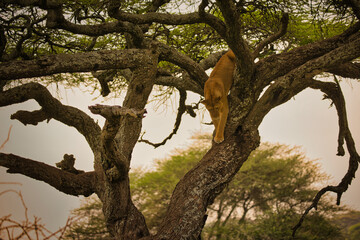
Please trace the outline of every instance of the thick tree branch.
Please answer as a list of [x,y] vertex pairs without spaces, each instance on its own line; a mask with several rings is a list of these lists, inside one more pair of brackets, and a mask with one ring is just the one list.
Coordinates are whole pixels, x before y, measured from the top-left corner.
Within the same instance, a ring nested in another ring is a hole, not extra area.
[[120,115],[113,115],[111,110],[108,109],[102,112],[102,113],[93,107],[88,107],[92,112],[100,115],[105,116],[106,120],[101,134],[100,143],[102,157],[101,161],[102,167],[104,171],[109,182],[116,182],[121,181],[126,179],[129,169],[129,159],[126,158],[121,151],[120,152],[115,144],[114,139],[120,127]]
[[[254,67],[254,63],[251,51],[248,44],[243,37],[243,24],[240,19],[240,12],[235,4],[233,0],[218,0],[217,3],[222,13],[225,20],[227,29],[226,36],[222,36],[226,41],[231,49],[234,53],[237,58],[237,64],[238,66],[237,71],[239,74],[239,78],[234,79],[248,82],[253,75]],[[238,84],[235,80],[234,83],[236,85]]]
[[316,75],[334,67],[350,61],[360,56],[360,35],[358,35],[353,40],[319,57],[306,62],[306,63],[295,69],[294,69],[283,76],[275,80],[269,87],[258,101],[250,113],[247,124],[259,126],[262,120],[269,111],[275,107],[289,100],[293,96],[305,88],[309,86],[310,80]]
[[341,195],[347,190],[353,179],[358,168],[360,161],[360,156],[358,155],[352,135],[348,125],[345,102],[345,100],[339,85],[338,83],[323,82],[315,80],[313,80],[310,86],[311,88],[318,89],[325,93],[327,98],[331,99],[335,105],[338,114],[339,122],[338,154],[342,156],[346,153],[343,148],[344,140],[346,141],[348,151],[350,155],[349,160],[349,164],[348,169],[345,175],[337,186],[329,186],[325,187],[318,192],[314,198],[312,203],[305,211],[300,219],[298,223],[293,229],[293,237],[297,230],[302,224],[306,216],[312,208],[317,209],[318,203],[323,195],[327,192],[331,191],[337,194],[337,200],[336,204],[340,206]]
[[[120,119],[121,116],[129,116],[135,118],[143,118],[146,111],[145,109],[141,110],[131,109],[119,106],[114,106],[100,105],[98,104],[93,106],[89,106],[89,110],[94,114],[98,114],[104,117],[106,121],[101,134],[101,146],[103,157],[102,164],[107,176],[110,181],[113,181],[125,178],[127,175],[129,168],[128,164],[129,160],[120,152],[118,150],[114,143],[114,139],[120,127],[121,122]],[[115,170],[111,168],[114,164],[118,171],[113,171]]]
[[29,124],[33,125],[37,125],[40,122],[47,120],[49,121],[51,118],[44,110],[40,109],[41,110],[36,110],[31,112],[27,111],[24,111],[20,110],[15,113],[11,115],[11,119],[15,119],[19,121],[25,125]]
[[[135,118],[143,118],[146,111],[145,109],[141,110],[130,109],[118,106],[113,106],[99,105],[89,106],[89,109],[92,113],[102,115],[106,120],[105,124],[102,130],[101,137],[102,160],[102,164],[107,176],[110,181],[115,181],[126,178],[127,174],[129,170],[129,160],[124,156],[122,152],[118,151],[114,140],[117,133],[121,125],[121,116],[129,116]],[[117,170],[116,172],[112,167],[114,164]]]
[[225,27],[222,21],[212,15],[205,12],[204,9],[206,5],[203,0],[199,7],[199,12],[195,12],[186,14],[177,14],[161,13],[155,12],[156,8],[151,10],[144,14],[139,14],[129,13],[125,12],[120,9],[121,4],[116,2],[112,1],[111,7],[109,7],[109,15],[114,18],[118,20],[126,22],[130,22],[134,24],[147,24],[158,23],[170,25],[180,25],[202,23],[206,23],[213,27],[220,35],[224,35],[225,31]]
[[[173,76],[172,75],[171,73],[166,71],[162,71],[162,69],[158,69],[157,77],[155,81],[155,84],[160,85],[176,87],[178,89],[188,90],[200,94],[198,95],[202,95],[204,94],[203,90],[203,86],[199,84],[188,75],[190,74],[185,74],[183,73],[181,77],[177,77]],[[208,57],[204,59],[199,62],[200,70],[201,68],[203,72],[204,71],[215,66],[215,65],[221,57],[223,55],[228,51],[221,51],[209,55]],[[208,79],[204,77],[205,81]]]
[[91,172],[80,174],[73,174],[56,168],[48,165],[44,163],[20,157],[12,154],[8,154],[0,153],[0,166],[8,168],[7,173],[19,173],[37,180],[42,181],[52,186],[58,190],[67,194],[77,196],[81,195],[88,196],[95,192],[96,178],[95,172]]
[[355,15],[358,19],[359,21],[360,19],[360,1],[358,0],[349,0],[349,3],[351,4],[349,4],[353,10],[353,11]]
[[29,113],[28,111],[24,116],[24,112],[13,115],[13,118],[21,120],[24,124],[28,123],[35,124],[35,119],[28,119],[33,116],[40,117],[36,120],[43,120],[53,118],[69,126],[73,126],[85,137],[91,148],[94,152],[98,147],[98,143],[100,135],[100,127],[95,123],[93,119],[79,109],[61,104],[61,102],[53,97],[45,87],[37,83],[30,83],[19,86],[0,93],[0,106],[7,106],[12,104],[21,103],[31,99],[36,100],[42,108],[40,111]]
[[147,50],[141,50],[130,49],[126,50],[102,50],[94,52],[70,54],[47,55],[34,60],[19,60],[2,63],[0,65],[0,80],[10,80],[24,78],[39,77],[59,73],[87,72],[99,70],[113,69],[117,68],[121,69],[130,68],[134,68],[145,61],[149,60],[149,55]]
[[[128,87],[128,90],[123,103],[123,107],[134,109],[144,109],[147,102],[155,81],[157,70],[158,56],[152,54],[152,62],[147,65],[134,69],[131,80]],[[121,125],[118,133],[115,139],[120,149],[127,158],[130,162],[132,150],[137,142],[141,132],[142,123],[142,119],[125,116],[121,118]]]
[[346,78],[360,79],[360,63],[358,62],[353,62],[355,63],[348,62],[334,67],[328,70],[328,72]]
[[[99,190],[98,194],[103,203],[103,211],[110,231],[115,235],[120,236],[124,239],[136,239],[149,234],[143,215],[137,209],[132,202],[130,192],[128,173],[130,166],[132,152],[141,132],[142,119],[126,115],[118,117],[108,118],[105,123],[102,133],[100,145],[101,147],[101,163],[97,162],[96,164],[101,164],[105,172],[104,187]],[[153,86],[157,71],[158,55],[156,51],[151,51],[148,56],[151,60],[150,62],[142,61],[141,66],[133,69],[132,73],[132,77],[129,83],[123,106],[129,109],[144,109]],[[117,172],[118,176],[111,174],[111,172]]]
[[188,24],[203,23],[203,20],[198,13],[190,13],[181,15],[175,14],[163,13],[151,12],[143,14],[139,14],[127,13],[119,9],[114,13],[113,17],[121,21],[125,21],[130,22],[136,24],[150,24],[154,22],[163,24],[172,25],[181,25]]
[[175,49],[168,46],[164,44],[159,44],[160,56],[160,60],[164,60],[170,62],[179,66],[182,68],[187,71],[191,78],[199,87],[203,88],[205,82],[208,78],[208,76],[203,68],[197,63],[187,56],[181,53]]
[[[311,60],[321,56],[343,45],[348,43],[354,39],[359,37],[360,22],[358,22],[345,31],[341,34],[325,40],[313,43],[303,46],[296,48],[291,51],[279,54],[273,55],[261,60],[255,64],[255,77],[256,81],[255,84],[255,88],[257,91],[257,96],[259,96],[263,89],[265,87],[269,85],[271,81],[286,74],[294,69]],[[332,68],[336,67],[335,64]],[[330,68],[325,70],[330,70]]]
[[220,0],[216,1],[221,11],[222,12],[227,26],[232,26],[233,28],[231,29],[238,29],[238,31],[241,31],[241,24],[239,20],[239,13],[236,8],[236,6],[234,2],[230,0]]
[[237,172],[252,150],[258,146],[259,142],[258,131],[252,132],[242,132],[240,136],[233,135],[226,138],[224,142],[220,144],[215,144],[199,163],[184,176],[179,182],[174,190],[166,216],[163,220],[156,237],[160,239],[195,239],[199,236],[206,218],[206,207],[212,204],[214,197],[218,195]]
[[253,52],[253,59],[255,59],[257,57],[264,47],[265,47],[269,44],[277,40],[287,33],[287,29],[289,18],[289,14],[287,13],[283,13],[283,15],[281,19],[281,25],[279,31],[260,42]]
[[102,116],[107,119],[112,119],[110,118],[124,116],[128,115],[135,118],[143,118],[146,111],[145,109],[139,110],[133,109],[129,109],[124,107],[118,106],[111,106],[96,104],[98,105],[89,106],[89,110],[94,114],[98,114]]

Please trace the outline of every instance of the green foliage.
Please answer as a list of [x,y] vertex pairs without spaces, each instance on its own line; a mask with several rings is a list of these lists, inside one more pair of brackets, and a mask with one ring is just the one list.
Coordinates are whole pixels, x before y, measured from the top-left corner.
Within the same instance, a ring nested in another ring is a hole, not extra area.
[[360,223],[358,223],[354,225],[349,228],[349,236],[350,234],[349,240],[355,240],[360,239]]
[[[312,161],[307,160],[305,156],[298,147],[291,148],[285,145],[264,143],[254,151],[233,180],[215,200],[213,205],[208,208],[209,217],[203,232],[203,239],[291,239],[292,228],[300,218],[303,211],[309,204],[316,191],[314,185],[326,180],[327,176],[321,173],[318,165]],[[198,135],[191,146],[183,150],[176,150],[172,155],[165,159],[156,161],[153,170],[133,169],[130,176],[132,197],[135,204],[144,215],[151,232],[155,232],[157,227],[162,220],[170,200],[170,196],[178,181],[192,168],[197,164],[210,147],[211,137],[206,135]],[[310,213],[297,233],[296,239],[339,239],[342,235],[339,229],[334,226],[331,216],[336,215],[341,209],[332,206],[329,202],[329,198],[324,198],[319,205],[318,211]],[[88,236],[92,234],[96,236],[103,234],[105,228],[99,200],[95,202],[90,201],[72,214],[79,215],[83,220],[73,227],[68,236]],[[357,234],[357,228],[354,227],[351,233]],[[91,211],[92,207],[98,210]]]
[[[303,0],[299,1],[284,0],[278,1],[264,1],[238,1],[237,4],[240,10],[242,25],[241,31],[244,39],[248,41],[250,47],[255,48],[258,43],[279,30],[281,17],[284,12],[291,13],[287,34],[280,40],[266,46],[258,58],[261,58],[302,45],[316,41],[339,33],[353,23],[353,17],[342,0],[325,1],[319,0],[307,1]],[[10,55],[16,49],[20,39],[24,38],[21,48],[21,52],[15,58],[30,59],[49,54],[68,53],[73,53],[107,49],[124,49],[127,44],[123,33],[113,33],[95,37],[72,33],[59,29],[51,29],[46,27],[46,11],[33,6],[19,8],[15,5],[7,5],[0,10],[0,24],[6,28],[5,34],[8,40],[4,53]],[[149,25],[144,34],[146,38],[156,40],[172,47],[198,62],[205,58],[211,53],[228,48],[227,45],[214,29],[203,23],[183,25],[171,25],[155,23]],[[75,24],[84,25],[107,23],[114,20],[107,14],[108,1],[78,0],[74,1],[63,1],[63,12],[67,20]],[[180,1],[172,1],[161,6],[157,12],[173,14],[184,14],[198,11],[199,0],[182,0]],[[121,10],[131,13],[143,14],[149,11],[153,2],[149,0],[144,1],[133,0],[121,2]],[[43,83],[56,82],[62,82],[68,85],[77,87],[79,82],[84,82],[82,74],[75,74],[70,77],[62,75],[43,78]],[[224,21],[217,4],[210,2],[205,11]],[[160,67],[166,65],[166,69],[175,75],[184,71],[174,64],[166,64],[160,63]],[[120,91],[126,83],[117,78],[110,88],[114,91]],[[95,78],[87,78],[86,85],[98,90],[99,86]],[[31,31],[28,27],[31,22]]]
[[301,15],[297,16],[292,16],[290,23],[288,27],[288,33],[286,36],[287,42],[292,43],[291,46],[294,47],[301,45],[303,45],[321,40],[330,37],[337,35],[341,33],[351,24],[348,19],[327,18],[316,21],[312,20],[314,19],[309,19],[308,16]]
[[218,49],[228,49],[225,43],[214,30],[205,24],[200,23],[200,24],[185,25],[175,26],[167,26],[160,24],[156,25],[154,29],[154,35],[157,35],[156,39],[166,44],[175,48],[180,52],[188,56],[198,62],[207,57],[210,53],[215,52],[220,50]]
[[[263,240],[272,239],[293,239],[292,232],[293,223],[297,221],[301,216],[291,211],[283,211],[278,213],[270,212],[263,216],[252,221],[245,225],[240,225],[241,232],[237,231],[233,239],[265,239]],[[297,234],[295,239],[302,240],[316,240],[338,239],[342,236],[340,230],[331,223],[324,215],[316,213],[309,216],[304,224]],[[239,228],[239,224],[234,224],[233,228],[238,225]]]
[[97,197],[93,196],[85,199],[81,205],[81,207],[72,211],[72,216],[76,216],[77,220],[72,223],[66,233],[64,239],[74,239],[78,240],[87,239],[99,239],[97,240],[106,239],[111,239],[110,235],[106,229],[104,218],[102,211],[102,204]]
[[338,216],[335,216],[333,220],[336,224],[340,226],[344,235],[345,235],[347,239],[351,240],[360,239],[360,212],[352,210],[352,211],[347,212]]
[[203,147],[191,147],[184,151],[183,150],[179,150],[167,159],[163,160],[159,160],[155,162],[155,170],[153,171],[145,172],[140,169],[136,169],[130,174],[132,195],[134,203],[138,206],[139,210],[143,213],[147,221],[148,226],[151,231],[155,231],[165,213],[170,200],[170,197],[176,185],[180,179],[188,171],[200,160],[207,150],[202,143],[198,143]]
[[[258,149],[253,152],[229,185],[215,200],[214,204],[210,207],[209,218],[216,220],[207,224],[203,234],[209,239],[228,239],[230,234],[230,239],[291,239],[292,227],[297,223],[306,207],[310,206],[311,200],[318,190],[313,186],[326,180],[327,176],[321,173],[318,165],[312,161],[307,160],[305,156],[298,147],[291,148],[285,145],[263,143]],[[319,213],[309,215],[305,221],[305,225],[297,235],[299,239],[329,239],[337,237],[339,231],[330,223],[326,214],[334,213],[340,209],[331,207],[329,200],[325,199],[319,206]],[[311,224],[318,221],[317,225]],[[323,233],[322,238],[318,235]],[[321,230],[319,234],[317,228]]]

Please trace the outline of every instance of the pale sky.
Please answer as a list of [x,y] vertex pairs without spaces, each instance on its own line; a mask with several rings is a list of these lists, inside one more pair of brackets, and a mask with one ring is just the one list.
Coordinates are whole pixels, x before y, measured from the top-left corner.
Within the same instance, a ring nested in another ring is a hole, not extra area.
[[[322,102],[322,93],[314,90],[305,90],[288,103],[280,106],[269,113],[260,127],[261,140],[266,141],[301,146],[303,150],[310,159],[318,159],[323,171],[332,176],[330,184],[337,184],[346,173],[348,162],[348,156],[342,157],[336,156],[338,127],[335,107],[329,108],[330,102],[326,100]],[[53,166],[60,161],[65,153],[74,155],[77,160],[75,167],[90,172],[93,168],[93,156],[84,138],[76,130],[54,120],[41,123],[36,126],[24,126],[19,121],[10,120],[10,115],[19,110],[35,110],[40,108],[36,102],[32,100],[21,104],[0,108],[0,144],[6,139],[9,127],[13,125],[10,140],[2,151],[7,153],[11,153],[35,160],[44,162]],[[54,231],[65,224],[71,210],[79,206],[79,198],[67,195],[58,191],[45,183],[17,174],[7,174],[5,168],[0,167],[0,182],[17,182],[23,185],[0,184],[0,192],[9,189],[20,190],[28,208],[30,220],[35,215],[41,218],[41,222],[46,224],[47,228]],[[201,118],[199,113],[195,120],[188,115],[184,116],[178,133],[166,145],[156,149],[145,144],[139,144],[134,148],[132,167],[138,167],[143,166],[151,168],[153,160],[166,157],[176,148],[185,148],[190,142],[190,137],[198,132],[211,132],[213,127],[202,124],[202,121],[209,122],[208,115],[205,111],[205,120]],[[144,120],[143,129],[147,132],[144,137],[155,142],[160,141],[172,131],[176,115],[177,101],[165,111],[154,112],[151,106],[146,107],[149,113]],[[360,152],[360,114],[359,110],[360,102],[360,83],[344,80],[341,85],[346,99],[349,125],[356,143],[358,152]],[[88,93],[69,90],[61,90],[62,103],[80,108],[102,124],[103,119],[90,113],[87,107],[96,103],[121,105],[121,99],[113,99],[107,102],[102,102],[102,98],[96,99]],[[12,214],[15,219],[24,219],[24,211],[19,198],[13,193],[9,193],[0,196],[0,216]],[[360,170],[358,170],[357,177],[342,198],[342,203],[360,210]],[[191,95],[188,103],[197,102],[200,97]],[[55,86],[50,91],[55,94]]]

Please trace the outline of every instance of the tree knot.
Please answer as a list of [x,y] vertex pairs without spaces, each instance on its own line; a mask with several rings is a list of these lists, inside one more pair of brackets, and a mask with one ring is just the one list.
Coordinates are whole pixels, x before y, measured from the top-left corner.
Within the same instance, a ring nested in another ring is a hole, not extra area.
[[62,161],[61,161],[57,163],[56,162],[56,166],[62,170],[68,172],[75,174],[79,174],[84,173],[84,171],[75,169],[74,165],[75,161],[75,159],[73,155],[71,154],[72,155],[65,154]]

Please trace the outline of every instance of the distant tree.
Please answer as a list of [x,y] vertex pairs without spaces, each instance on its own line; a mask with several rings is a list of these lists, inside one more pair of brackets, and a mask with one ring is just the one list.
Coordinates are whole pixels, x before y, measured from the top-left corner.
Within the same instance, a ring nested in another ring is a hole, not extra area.
[[[205,230],[208,239],[227,239],[229,234],[235,239],[292,239],[292,229],[318,190],[315,185],[321,183],[328,178],[325,174],[321,173],[319,166],[313,161],[309,161],[299,148],[276,144],[264,143],[256,150],[251,153],[249,160],[242,167],[233,180],[215,200],[209,211],[209,219],[216,219],[207,224]],[[299,231],[297,238],[310,239],[307,235],[320,239],[333,239],[341,233],[329,222],[329,216],[341,209],[332,207],[327,197],[319,205],[319,211],[311,215],[305,224],[304,230]],[[315,225],[308,222],[319,222]]]
[[350,234],[349,240],[356,240],[360,239],[360,223],[358,223],[354,225],[349,228],[349,236]]
[[[327,179],[326,175],[320,172],[319,166],[315,163],[308,160],[298,147],[291,148],[285,145],[264,143],[250,155],[249,161],[242,167],[234,179],[214,201],[209,208],[207,221],[202,236],[206,239],[291,239],[292,229],[301,216],[301,214],[310,202],[317,191],[315,185]],[[136,169],[131,172],[131,190],[134,202],[147,219],[147,223],[151,232],[156,232],[158,224],[166,213],[158,209],[167,209],[171,194],[179,180],[200,160],[210,146],[210,136],[198,136],[194,144],[183,150],[177,149],[170,157],[155,162],[155,169],[151,171],[145,171],[141,169]],[[319,205],[318,212],[309,215],[304,224],[304,228],[298,234],[299,239],[334,239],[342,234],[330,221],[330,216],[340,210],[331,206],[327,198],[324,198]],[[97,228],[99,232],[105,226],[90,220],[89,210],[94,207],[100,208],[98,204],[86,203],[88,205],[74,211],[73,214],[85,215],[86,223],[80,223],[78,233],[82,232],[86,236]],[[91,215],[97,220],[101,215],[100,211],[92,211]]]
[[131,184],[131,190],[134,202],[143,213],[147,220],[147,222],[150,231],[155,232],[165,213],[170,200],[171,195],[176,185],[179,181],[203,156],[210,147],[210,142],[197,141],[193,146],[184,150],[176,149],[170,157],[163,160],[159,160],[155,161],[154,171],[143,171],[140,169],[136,169],[130,174]]
[[353,210],[348,212],[347,212],[338,216],[335,216],[334,221],[334,223],[341,227],[342,231],[346,237],[346,239],[352,240],[359,239],[360,239],[360,212],[358,211]]
[[67,230],[64,239],[84,240],[89,239],[102,239],[104,240],[109,239],[113,239],[108,231],[106,227],[106,222],[102,210],[102,202],[94,195],[84,199],[80,207],[81,208],[74,209],[71,213],[72,217],[76,217],[77,221],[73,221],[69,228]]
[[[294,225],[294,222],[298,221],[300,215],[292,211],[283,211],[278,213],[268,212],[264,215],[255,217],[249,221],[240,223],[238,219],[232,219],[227,221],[226,225],[217,227],[215,232],[216,234],[211,237],[207,236],[203,239],[226,239],[255,240],[253,239],[265,240],[269,239],[278,240],[292,239],[292,229]],[[331,218],[326,215],[322,211],[309,215],[303,225],[303,227],[297,234],[295,239],[300,240],[324,240],[331,239],[336,240],[345,239],[343,234],[340,229],[331,221]]]

